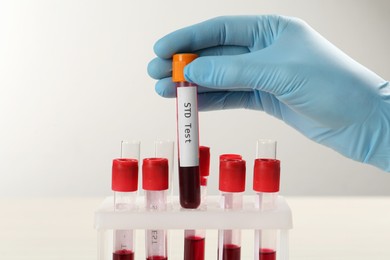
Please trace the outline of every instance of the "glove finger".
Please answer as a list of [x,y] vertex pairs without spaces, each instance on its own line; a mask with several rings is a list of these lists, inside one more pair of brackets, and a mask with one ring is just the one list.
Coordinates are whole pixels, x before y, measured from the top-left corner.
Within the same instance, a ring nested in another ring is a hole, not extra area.
[[[273,95],[266,92],[254,91],[215,91],[217,90],[202,87],[198,87],[198,109],[201,111],[221,110],[242,108],[263,111],[280,119],[283,119],[282,113],[283,107],[287,107],[282,103],[280,103],[278,99]],[[172,83],[171,78],[167,78],[159,81],[156,85],[156,92],[163,97],[172,98],[176,97],[176,89]]]
[[[248,81],[247,70],[253,71],[253,68],[245,68],[247,62],[244,57],[245,55],[228,56],[201,57],[193,61],[185,67],[184,74],[187,80],[203,86],[218,89],[231,89],[240,87],[245,88],[252,89],[250,85],[246,82]],[[251,75],[252,78],[258,75]]]
[[248,90],[256,90],[268,92],[276,96],[286,94],[289,90],[290,86],[298,87],[303,84],[305,79],[299,73],[299,68],[287,66],[285,60],[279,60],[274,54],[276,50],[268,51],[272,47],[253,53],[239,55],[229,56],[200,57],[189,64],[185,67],[184,72],[186,79],[191,82],[210,88],[229,90],[235,89]]
[[284,120],[283,113],[292,110],[282,103],[273,95],[266,92],[256,91],[237,91],[233,92],[229,91],[222,91],[216,92],[202,93],[198,94],[198,107],[200,111],[222,110],[227,109],[233,109],[240,108],[264,111],[265,112],[279,119]]
[[[170,77],[172,73],[172,59],[162,59],[157,57],[150,61],[147,68],[147,71],[150,76],[155,79],[161,79],[166,77]],[[239,46],[219,46],[210,48],[200,50],[195,53],[201,56],[213,56],[232,55],[236,55],[245,53],[249,52],[248,48]]]
[[251,109],[262,110],[262,104],[256,101],[253,92],[243,91],[218,91],[220,92],[198,93],[198,109],[201,111],[221,110],[230,109],[244,108]]
[[216,47],[212,47],[204,49],[199,50],[194,53],[198,54],[200,56],[216,56],[233,55],[237,55],[247,53],[249,52],[249,49],[247,47],[239,46],[214,46]]
[[[172,77],[168,77],[160,80],[156,82],[155,89],[156,92],[161,96],[167,98],[175,98],[176,96],[176,89],[175,84],[176,83],[172,82]],[[220,91],[215,89],[199,86],[198,87],[198,93],[206,93]],[[233,90],[236,91],[240,91],[238,88],[237,90]]]
[[171,76],[172,70],[172,60],[168,59],[154,58],[154,59],[150,61],[147,67],[147,71],[150,77],[154,78],[155,79],[160,79],[165,78]]
[[161,79],[155,83],[155,90],[157,94],[163,97],[168,98],[172,98],[176,97],[176,90],[175,85],[172,81],[172,77],[169,77]]
[[206,49],[211,47],[227,45],[232,46],[239,46],[251,48],[258,50],[270,45],[273,41],[288,23],[288,19],[280,16],[222,16],[178,30],[165,36],[156,42],[154,46],[154,50],[157,56],[167,59],[171,57],[174,53],[187,52],[195,52],[202,49]]

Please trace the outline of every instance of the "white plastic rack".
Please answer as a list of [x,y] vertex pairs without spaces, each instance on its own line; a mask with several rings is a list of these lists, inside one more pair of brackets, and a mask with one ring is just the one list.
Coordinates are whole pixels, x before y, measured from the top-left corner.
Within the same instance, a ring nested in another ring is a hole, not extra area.
[[[177,230],[194,229],[211,229],[215,230],[224,229],[241,229],[258,230],[275,229],[279,231],[278,247],[277,252],[277,260],[288,260],[288,235],[289,231],[292,227],[292,215],[291,210],[283,197],[279,196],[276,203],[276,208],[272,210],[261,212],[255,208],[255,195],[251,196],[244,196],[244,205],[242,210],[228,211],[221,209],[219,204],[220,196],[209,196],[207,199],[207,208],[201,208],[194,210],[190,210],[181,208],[178,202],[178,197],[174,197],[167,211],[155,212],[149,212],[144,209],[144,197],[141,196],[137,198],[137,206],[135,210],[126,212],[114,212],[114,197],[107,197],[102,203],[95,213],[95,221],[94,226],[98,233],[98,260],[112,260],[112,230],[123,229],[132,229],[136,230],[155,229]],[[170,250],[184,250],[176,247]],[[255,253],[253,259],[256,259]]]

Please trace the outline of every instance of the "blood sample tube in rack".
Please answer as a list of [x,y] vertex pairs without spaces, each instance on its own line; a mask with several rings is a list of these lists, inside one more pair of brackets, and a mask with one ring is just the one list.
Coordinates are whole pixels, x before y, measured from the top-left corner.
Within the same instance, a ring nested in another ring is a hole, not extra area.
[[[246,164],[244,160],[240,159],[224,159],[220,160],[219,179],[219,189],[221,192],[221,207],[225,210],[239,210],[243,208],[243,193],[245,190],[245,184]],[[241,230],[219,230],[218,241],[218,260],[241,260]]]
[[[146,158],[143,160],[142,171],[142,186],[145,193],[145,206],[147,211],[163,211],[167,210],[167,193],[169,185],[168,170],[168,160],[165,158]],[[146,230],[146,260],[168,260],[167,243],[167,231],[162,229],[157,230]]]
[[[184,260],[205,260],[205,230],[201,229],[197,230],[190,229],[185,231],[184,236],[185,237],[184,246]],[[201,210],[205,210],[207,206],[206,204],[207,190],[207,179],[209,175],[210,161],[210,148],[205,146],[199,146],[199,162],[201,181],[201,204],[200,206]]]
[[[129,211],[135,209],[136,195],[138,187],[138,161],[135,159],[114,159],[112,167],[112,189],[114,192],[114,211]],[[113,230],[113,260],[134,260],[134,231],[129,229]]]
[[[280,178],[280,161],[275,159],[276,157],[276,141],[266,139],[262,139],[257,141],[257,152],[254,164],[253,189],[257,194],[255,202],[255,207],[264,212],[267,211],[274,210],[276,206],[276,201],[278,197]],[[255,230],[254,260],[276,260],[277,252],[278,230],[273,229]]]

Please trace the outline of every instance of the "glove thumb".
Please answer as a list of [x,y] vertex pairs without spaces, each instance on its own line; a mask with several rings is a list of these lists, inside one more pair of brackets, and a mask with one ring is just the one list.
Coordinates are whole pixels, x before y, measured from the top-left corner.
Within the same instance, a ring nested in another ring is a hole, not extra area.
[[272,94],[281,94],[282,90],[280,85],[286,82],[278,82],[283,80],[279,78],[280,72],[278,69],[278,65],[273,62],[268,62],[269,58],[265,55],[258,54],[254,56],[253,53],[228,56],[204,56],[196,59],[185,67],[184,73],[187,80],[202,86],[219,90],[231,90],[235,89],[244,90],[251,90],[255,89],[268,92]]

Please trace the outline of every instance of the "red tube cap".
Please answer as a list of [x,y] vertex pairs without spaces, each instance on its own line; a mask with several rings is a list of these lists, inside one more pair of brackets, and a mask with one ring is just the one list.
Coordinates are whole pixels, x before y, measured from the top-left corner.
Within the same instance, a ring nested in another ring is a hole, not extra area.
[[210,162],[210,148],[205,146],[200,146],[199,149],[199,163],[200,175],[201,177],[205,177],[209,176]]
[[241,160],[242,158],[243,157],[239,154],[222,154],[222,156],[221,154],[219,158],[221,162],[221,160],[224,160],[233,159],[237,159]]
[[143,160],[142,171],[142,188],[145,190],[151,190],[156,191],[163,190],[167,190],[169,185],[168,182],[168,159],[164,158],[146,158]]
[[245,184],[246,162],[241,159],[230,159],[226,160],[220,160],[219,190],[226,192],[241,192],[245,191]]
[[130,192],[137,191],[138,187],[138,160],[134,159],[114,159],[112,166],[112,190],[122,192]]
[[280,185],[280,161],[275,159],[255,159],[254,169],[253,186],[253,190],[260,192],[278,192]]
[[201,176],[200,181],[200,185],[203,186],[207,186],[208,181],[207,177],[205,177]]

